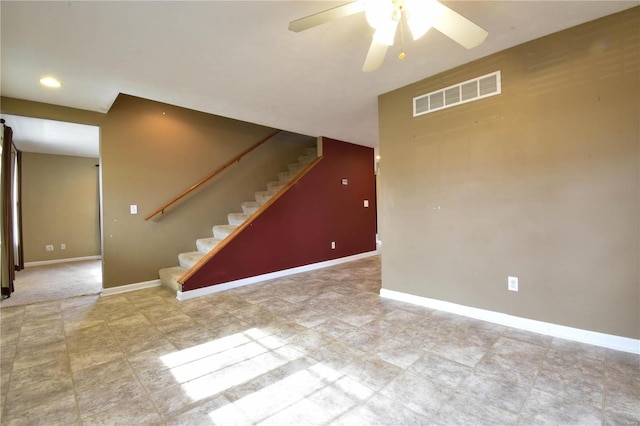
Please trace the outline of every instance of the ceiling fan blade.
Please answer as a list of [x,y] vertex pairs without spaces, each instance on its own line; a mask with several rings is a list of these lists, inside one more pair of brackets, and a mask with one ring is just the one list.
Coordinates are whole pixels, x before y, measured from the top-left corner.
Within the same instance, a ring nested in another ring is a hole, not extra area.
[[296,20],[290,22],[288,29],[294,32],[299,32],[334,20],[355,14],[364,11],[364,1],[360,0],[349,3],[333,8]]
[[433,7],[435,8],[437,17],[432,26],[466,48],[470,49],[479,45],[486,39],[488,32],[482,28],[456,12],[438,2],[434,2]]
[[375,71],[380,68],[385,58],[389,46],[385,44],[379,42],[373,39],[363,66],[362,70],[366,72],[371,72]]

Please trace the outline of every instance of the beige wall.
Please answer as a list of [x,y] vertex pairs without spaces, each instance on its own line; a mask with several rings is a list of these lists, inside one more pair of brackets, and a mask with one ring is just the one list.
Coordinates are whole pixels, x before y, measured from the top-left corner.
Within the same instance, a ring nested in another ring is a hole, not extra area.
[[[144,220],[145,216],[274,130],[269,128],[124,95],[120,95],[103,121],[101,127],[101,155],[104,225],[104,259],[104,288],[158,279],[158,270],[164,267],[177,266],[177,253],[195,250],[195,239],[212,236],[212,225],[227,223],[226,215],[233,211],[241,212],[241,202],[253,199],[253,192],[266,189],[266,182],[277,179],[277,173],[304,153],[305,147],[313,143],[313,139],[296,135],[282,135],[264,144],[186,200],[167,210],[164,215],[148,221]],[[131,215],[128,208],[132,203],[138,206],[139,215]]]
[[[640,7],[530,42],[381,96],[379,101],[382,196],[383,288],[552,323],[640,339],[640,223],[639,202],[640,32]],[[413,97],[501,69],[503,94],[412,119]],[[507,292],[507,275],[519,276],[520,292]]]
[[22,116],[70,122],[74,123],[94,125],[99,125],[106,115],[102,113],[37,102],[7,97],[0,97],[0,111],[3,113]]
[[[255,191],[266,189],[266,182],[277,179],[277,172],[304,152],[304,147],[314,143],[311,138],[285,133],[266,143],[178,206],[168,209],[163,217],[144,221],[147,214],[274,130],[273,129],[120,94],[109,113],[105,114],[5,97],[0,99],[0,109],[3,113],[89,124],[100,124],[103,204],[103,286],[107,288],[158,279],[158,269],[178,265],[177,253],[195,250],[195,239],[210,236],[213,225],[226,223],[227,212],[240,211],[241,202],[252,198]],[[139,215],[129,214],[129,204],[138,204]]]
[[[23,171],[22,180],[23,238],[25,262],[43,261],[100,255],[98,171],[97,165],[98,159],[90,158],[30,153],[24,152],[22,162]],[[54,245],[54,251],[45,252],[45,245]],[[61,250],[61,243],[66,244],[66,250]]]

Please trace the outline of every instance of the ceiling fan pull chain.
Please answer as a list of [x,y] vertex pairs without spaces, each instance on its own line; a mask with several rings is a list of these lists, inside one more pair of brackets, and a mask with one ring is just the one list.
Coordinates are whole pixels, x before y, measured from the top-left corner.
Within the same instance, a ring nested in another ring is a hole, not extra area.
[[406,21],[406,12],[403,7],[400,12],[401,12],[399,27],[400,27],[401,45],[401,51],[398,57],[401,60],[405,59],[404,44],[404,24]]

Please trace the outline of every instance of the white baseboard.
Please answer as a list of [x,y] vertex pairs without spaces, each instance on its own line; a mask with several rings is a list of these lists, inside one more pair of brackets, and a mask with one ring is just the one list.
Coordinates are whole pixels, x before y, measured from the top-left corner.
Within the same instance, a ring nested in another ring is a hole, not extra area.
[[158,279],[149,281],[114,287],[103,289],[101,296],[107,296],[133,291],[154,287],[161,286],[161,281]]
[[102,258],[99,254],[95,256],[77,257],[75,258],[59,259],[43,261],[27,262],[24,264],[25,268],[29,267],[47,265],[51,264],[64,263],[74,262],[78,261],[95,260],[99,260]]
[[569,327],[510,315],[466,306],[390,290],[382,288],[380,292],[381,297],[413,304],[477,319],[524,330],[574,341],[636,354],[640,354],[640,340],[597,332]]
[[361,259],[372,256],[379,255],[378,251],[371,251],[341,258],[302,266],[289,269],[247,278],[211,286],[182,292],[183,291],[177,291],[177,299],[182,301],[213,294],[235,288],[278,278],[328,267]]

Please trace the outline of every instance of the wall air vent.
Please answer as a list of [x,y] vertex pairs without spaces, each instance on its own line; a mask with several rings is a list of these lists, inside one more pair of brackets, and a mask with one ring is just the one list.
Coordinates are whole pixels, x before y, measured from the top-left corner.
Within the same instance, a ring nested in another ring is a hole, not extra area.
[[500,94],[501,92],[501,72],[497,71],[492,73],[422,95],[413,99],[413,117],[418,116],[457,105]]

